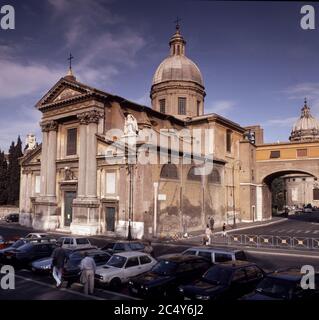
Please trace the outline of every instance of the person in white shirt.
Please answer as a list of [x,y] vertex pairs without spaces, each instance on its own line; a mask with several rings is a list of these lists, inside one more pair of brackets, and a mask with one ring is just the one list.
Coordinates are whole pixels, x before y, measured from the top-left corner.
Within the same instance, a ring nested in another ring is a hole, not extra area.
[[84,293],[87,294],[93,294],[94,292],[94,278],[96,270],[96,266],[95,262],[93,258],[89,256],[88,252],[85,252],[85,257],[82,259],[80,267],[81,269],[81,282],[84,286]]

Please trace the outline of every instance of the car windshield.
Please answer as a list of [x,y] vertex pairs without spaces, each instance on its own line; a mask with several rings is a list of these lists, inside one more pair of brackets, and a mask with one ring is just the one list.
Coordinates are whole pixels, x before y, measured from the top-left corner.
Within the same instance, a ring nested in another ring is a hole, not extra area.
[[163,275],[170,275],[174,273],[176,271],[178,264],[174,262],[167,260],[160,260],[152,269],[152,271],[158,274]]
[[203,275],[203,279],[208,282],[210,283],[217,284],[225,284],[229,283],[231,278],[232,272],[230,269],[221,267],[221,266],[216,265],[211,268]]
[[106,263],[106,266],[109,266],[119,268],[123,268],[124,265],[126,261],[126,258],[118,255],[113,255],[110,260]]
[[290,295],[290,294],[295,286],[295,284],[296,283],[285,280],[272,277],[267,277],[261,281],[258,286],[256,290],[259,293],[276,298],[283,299],[288,299]]
[[26,243],[22,240],[17,240],[17,241],[13,243],[12,247],[15,248],[21,247],[21,246],[25,244]]

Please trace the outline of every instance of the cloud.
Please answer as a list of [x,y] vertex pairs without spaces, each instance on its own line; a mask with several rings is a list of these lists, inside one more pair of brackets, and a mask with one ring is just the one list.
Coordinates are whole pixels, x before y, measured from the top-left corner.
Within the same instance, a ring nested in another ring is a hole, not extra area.
[[41,113],[34,108],[24,106],[18,109],[18,115],[12,119],[9,120],[4,118],[0,118],[0,148],[6,152],[7,152],[12,140],[15,142],[19,134],[23,143],[27,134],[32,133],[36,134],[38,142],[41,142],[41,132],[40,128],[39,123],[41,117]]
[[207,111],[215,113],[222,115],[226,115],[236,104],[236,102],[229,100],[220,100],[213,102],[210,107],[206,108],[207,110]]
[[303,82],[305,83],[300,83],[293,86],[289,87],[283,91],[288,97],[289,99],[294,100],[298,100],[300,107],[301,108],[303,104],[304,98],[307,98],[308,104],[311,108],[314,116],[319,117],[319,82]]
[[0,60],[0,99],[17,97],[23,95],[27,95],[39,92],[44,89],[47,89],[59,79],[63,73],[60,69],[50,69],[44,65],[38,64],[26,64],[18,63],[7,60]]
[[289,118],[279,119],[274,119],[268,120],[262,125],[265,126],[288,127],[288,126],[290,127],[297,121],[298,117],[287,117]]

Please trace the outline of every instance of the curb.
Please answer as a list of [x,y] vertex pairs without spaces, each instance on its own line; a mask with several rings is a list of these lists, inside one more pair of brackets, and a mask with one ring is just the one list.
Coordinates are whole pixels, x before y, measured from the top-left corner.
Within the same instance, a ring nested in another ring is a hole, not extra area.
[[[225,232],[230,233],[237,231],[250,229],[262,227],[271,225],[281,223],[288,220],[288,218],[284,218],[279,220],[273,221],[269,221],[271,222],[256,225],[252,226],[249,226],[233,229]],[[218,232],[212,234],[214,235],[222,234],[222,231],[220,231]]]

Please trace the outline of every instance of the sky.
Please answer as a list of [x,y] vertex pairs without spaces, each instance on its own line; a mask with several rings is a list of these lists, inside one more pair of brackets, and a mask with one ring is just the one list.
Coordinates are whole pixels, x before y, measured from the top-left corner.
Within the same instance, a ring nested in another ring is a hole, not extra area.
[[[174,19],[180,18],[181,32],[187,42],[186,55],[198,65],[203,75],[207,95],[205,101],[205,113],[215,112],[242,125],[260,124],[264,128],[266,142],[287,141],[294,121],[299,117],[304,98],[307,96],[313,115],[319,117],[319,19],[315,30],[304,30],[300,27],[301,7],[306,3],[296,2],[191,1],[175,0],[166,1],[118,0],[0,0],[0,7],[8,3],[15,7],[15,30],[0,30],[0,149],[7,150],[11,142],[20,134],[23,141],[29,132],[36,133],[39,143],[42,139],[39,124],[41,113],[35,109],[36,102],[67,72],[69,52],[74,56],[73,69],[78,80],[102,90],[122,96],[127,99],[150,106],[149,94],[153,75],[157,67],[169,52],[168,42],[175,30]],[[309,3],[317,10],[319,15],[319,3]]]

